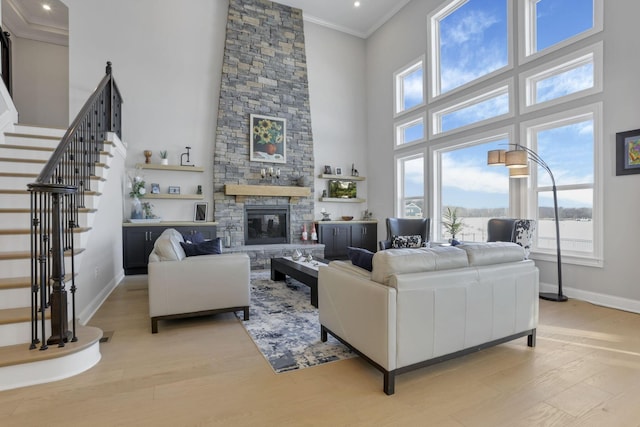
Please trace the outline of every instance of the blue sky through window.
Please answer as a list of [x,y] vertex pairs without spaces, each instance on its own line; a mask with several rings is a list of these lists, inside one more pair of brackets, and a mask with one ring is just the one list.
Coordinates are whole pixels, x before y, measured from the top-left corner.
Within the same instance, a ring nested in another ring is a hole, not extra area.
[[440,39],[441,93],[445,93],[480,77],[506,66],[508,62],[507,5],[506,0],[470,0],[440,21]]
[[567,39],[590,29],[593,27],[593,0],[541,0],[536,3],[536,50],[539,51],[563,41]]

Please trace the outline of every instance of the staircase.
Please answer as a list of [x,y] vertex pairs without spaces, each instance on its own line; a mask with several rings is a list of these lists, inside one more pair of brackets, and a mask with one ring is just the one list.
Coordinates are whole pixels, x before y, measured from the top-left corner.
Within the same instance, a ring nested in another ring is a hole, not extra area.
[[[12,133],[4,133],[5,143],[0,145],[0,391],[23,386],[48,382],[72,376],[89,369],[100,360],[99,341],[103,332],[96,328],[79,326],[76,331],[78,342],[68,342],[62,347],[50,345],[44,350],[41,343],[31,347],[31,277],[30,194],[27,190],[27,184],[34,182],[64,134],[66,130],[17,125]],[[73,230],[74,254],[65,253],[65,271],[70,273],[72,258],[77,273],[82,262],[83,253],[88,244],[99,203],[101,191],[104,186],[115,147],[113,143],[105,142],[104,150],[100,154],[100,159],[91,178],[91,191],[85,192],[85,202],[78,215],[78,227]],[[45,310],[45,327],[48,334],[51,330],[49,319],[51,310]],[[68,307],[68,319],[74,314]],[[72,278],[67,274],[64,282]]]

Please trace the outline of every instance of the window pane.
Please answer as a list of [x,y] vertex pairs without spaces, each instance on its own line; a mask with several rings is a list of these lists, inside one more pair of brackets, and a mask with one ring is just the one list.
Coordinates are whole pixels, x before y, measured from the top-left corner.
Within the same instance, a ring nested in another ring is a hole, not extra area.
[[453,12],[439,20],[440,62],[440,93],[445,93],[508,65],[507,1],[503,0],[469,0]]
[[535,3],[536,27],[536,51],[539,51],[570,38],[592,28],[594,20],[593,17],[593,0],[540,0]]
[[443,114],[441,117],[441,131],[445,132],[484,120],[499,116],[509,112],[509,95],[505,93],[500,95],[457,110],[450,113]]
[[593,63],[589,63],[538,81],[536,84],[536,104],[554,99],[593,87],[594,85]]
[[420,122],[406,127],[404,129],[404,143],[409,143],[415,141],[420,140],[424,138],[424,126],[421,120]]
[[423,103],[423,72],[422,67],[402,77],[402,112]]
[[[575,190],[558,191],[558,210],[559,216],[561,251],[592,252],[594,232],[592,217],[593,205],[593,189]],[[556,250],[556,243],[555,217],[552,192],[539,192],[538,197],[538,247],[543,249]]]
[[[538,132],[537,136],[538,144],[538,154],[546,162],[554,176],[557,185],[592,184],[594,180],[594,141],[593,120],[589,120]],[[549,174],[539,166],[538,171],[538,186],[552,186]]]
[[[457,208],[458,216],[462,218],[465,225],[460,233],[456,235],[457,240],[470,241],[486,241],[487,237],[486,230],[488,220],[493,217],[503,217],[507,215],[509,204],[509,186],[508,169],[504,167],[487,166],[487,151],[498,149],[505,149],[508,140],[499,140],[494,142],[480,144],[442,153],[441,158],[441,213],[448,207]],[[442,227],[439,234],[444,238],[450,238]]]
[[404,208],[404,217],[422,217],[424,208],[424,158],[421,156],[402,161],[402,178],[403,182],[402,191],[402,205]]

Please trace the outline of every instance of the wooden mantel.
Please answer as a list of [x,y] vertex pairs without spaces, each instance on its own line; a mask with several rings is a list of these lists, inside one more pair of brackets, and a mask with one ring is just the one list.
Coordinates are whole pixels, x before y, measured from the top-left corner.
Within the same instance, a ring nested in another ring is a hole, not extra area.
[[248,196],[279,197],[289,197],[291,198],[306,197],[310,196],[311,192],[309,187],[285,186],[261,185],[228,184],[227,184],[225,184],[225,195],[232,195],[236,196],[236,201],[241,202]]

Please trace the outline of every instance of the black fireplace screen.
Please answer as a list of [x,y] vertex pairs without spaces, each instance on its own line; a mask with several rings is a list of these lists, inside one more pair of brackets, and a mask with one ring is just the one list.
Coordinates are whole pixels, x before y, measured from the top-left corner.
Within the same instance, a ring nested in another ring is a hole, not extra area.
[[289,229],[289,211],[288,207],[274,206],[247,206],[245,209],[245,245],[275,244],[282,243],[288,243],[289,239],[288,231]]

